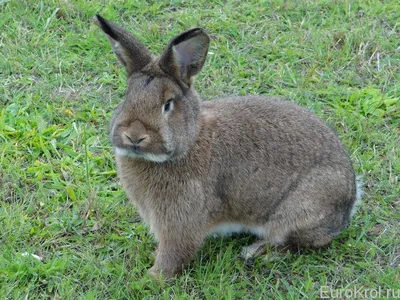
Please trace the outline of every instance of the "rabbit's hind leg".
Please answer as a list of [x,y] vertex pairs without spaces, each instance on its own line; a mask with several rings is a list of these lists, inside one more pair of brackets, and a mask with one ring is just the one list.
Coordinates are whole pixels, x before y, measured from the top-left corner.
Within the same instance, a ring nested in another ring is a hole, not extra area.
[[349,175],[338,170],[315,168],[289,192],[287,196],[270,218],[266,227],[271,232],[266,236],[275,237],[283,237],[284,244],[302,247],[322,247],[327,245],[343,230],[347,227],[350,219],[350,214],[356,198],[355,191],[355,183],[353,178]]
[[327,223],[323,222],[323,223],[312,226],[294,230],[288,235],[287,243],[299,247],[312,247],[317,248],[326,246],[331,243],[332,239],[338,235],[343,229],[343,226],[336,226],[332,224],[335,222],[329,223],[329,220]]

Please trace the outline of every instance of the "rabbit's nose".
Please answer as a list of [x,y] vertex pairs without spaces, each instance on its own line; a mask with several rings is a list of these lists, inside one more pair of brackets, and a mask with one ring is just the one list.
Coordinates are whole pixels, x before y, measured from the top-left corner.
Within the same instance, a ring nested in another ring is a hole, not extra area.
[[135,146],[139,146],[139,144],[141,144],[147,137],[148,136],[145,136],[141,137],[138,139],[134,141],[132,141],[133,145]]
[[126,133],[124,133],[125,136],[129,142],[128,143],[135,147],[142,146],[139,144],[143,144],[144,141],[148,139],[148,135],[143,135],[137,138],[135,138],[131,136]]
[[136,152],[140,153],[146,145],[145,140],[149,139],[147,135],[141,137],[136,140],[131,140],[133,145],[132,146],[132,150]]

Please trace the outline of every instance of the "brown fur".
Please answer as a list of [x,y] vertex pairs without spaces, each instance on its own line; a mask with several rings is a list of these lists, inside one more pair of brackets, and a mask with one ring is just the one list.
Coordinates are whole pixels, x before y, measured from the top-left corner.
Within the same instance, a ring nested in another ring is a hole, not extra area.
[[[165,278],[179,274],[201,245],[205,237],[221,224],[238,224],[250,232],[257,232],[263,240],[274,245],[292,243],[302,246],[325,246],[347,226],[356,197],[356,184],[351,162],[343,146],[334,133],[315,115],[291,102],[258,96],[224,98],[202,103],[192,86],[192,79],[200,70],[207,54],[209,39],[207,34],[200,29],[189,30],[172,40],[163,54],[158,58],[151,57],[139,41],[119,27],[97,16],[95,21],[107,35],[118,57],[127,57],[125,65],[129,73],[127,99],[118,106],[111,123],[111,140],[117,152],[116,159],[120,179],[128,195],[159,242],[155,263],[149,272],[156,278],[161,271]],[[169,112],[163,113],[167,99],[172,99],[173,107]]]

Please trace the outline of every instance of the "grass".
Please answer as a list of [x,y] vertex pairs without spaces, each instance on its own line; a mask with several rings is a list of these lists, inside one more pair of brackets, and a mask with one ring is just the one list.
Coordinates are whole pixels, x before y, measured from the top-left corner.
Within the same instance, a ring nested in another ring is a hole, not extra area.
[[[299,1],[132,1],[2,0],[0,6],[0,297],[4,299],[78,299],[207,298],[246,299],[263,298],[284,299],[318,299],[322,285],[339,291],[347,288],[370,289],[400,289],[400,7],[398,0]],[[198,26],[205,27],[213,39],[206,66],[195,84],[204,99],[226,95],[262,94],[285,96],[315,112],[335,128],[353,160],[356,171],[364,177],[365,191],[363,202],[350,227],[326,249],[306,250],[296,254],[285,254],[277,261],[268,262],[260,258],[248,263],[238,258],[241,247],[250,242],[249,237],[209,238],[183,276],[169,283],[153,282],[145,272],[152,264],[151,254],[156,244],[127,199],[117,179],[112,151],[107,135],[110,115],[124,95],[126,77],[103,34],[89,22],[96,12],[130,29],[156,53],[160,53],[170,38],[187,28]]]

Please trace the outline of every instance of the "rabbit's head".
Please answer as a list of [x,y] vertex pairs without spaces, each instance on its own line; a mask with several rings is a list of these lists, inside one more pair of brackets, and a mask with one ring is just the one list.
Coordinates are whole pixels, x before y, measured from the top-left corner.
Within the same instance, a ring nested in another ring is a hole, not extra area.
[[128,72],[127,92],[125,101],[118,106],[111,121],[111,140],[117,155],[126,156],[160,162],[180,158],[187,153],[197,137],[200,104],[200,100],[192,86],[192,79],[201,69],[205,61],[209,44],[209,36],[200,28],[192,29],[181,34],[171,40],[161,56],[155,58],[146,47],[131,34],[119,26],[97,15],[94,21],[105,33],[118,59]]

